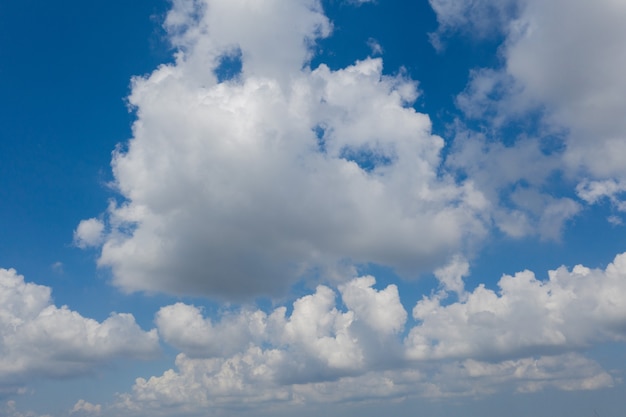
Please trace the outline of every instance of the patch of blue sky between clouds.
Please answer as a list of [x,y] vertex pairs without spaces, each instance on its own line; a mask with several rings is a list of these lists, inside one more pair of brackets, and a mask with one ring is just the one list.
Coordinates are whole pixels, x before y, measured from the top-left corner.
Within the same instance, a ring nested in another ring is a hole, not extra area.
[[225,54],[220,57],[218,66],[213,70],[219,83],[232,80],[236,80],[241,73],[242,69],[242,57],[241,50],[237,49],[233,51]]

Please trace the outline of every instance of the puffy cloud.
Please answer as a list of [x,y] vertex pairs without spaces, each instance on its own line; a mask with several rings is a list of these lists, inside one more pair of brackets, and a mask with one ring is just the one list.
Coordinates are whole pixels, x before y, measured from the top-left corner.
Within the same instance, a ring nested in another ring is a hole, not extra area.
[[626,36],[626,29],[622,23],[626,15],[626,8],[623,3],[610,0],[603,0],[592,4],[582,1],[559,1],[553,2],[529,1],[519,19],[511,24],[509,37],[510,41],[505,52],[507,72],[524,85],[524,94],[539,100],[548,106],[551,121],[570,130],[564,157],[568,169],[577,172],[582,169],[583,173],[598,178],[617,176],[623,178],[626,172],[622,157],[626,141],[624,134],[626,122],[622,116],[626,110],[626,83],[620,70],[626,63],[623,43],[619,40]]
[[391,285],[381,290],[374,289],[375,279],[369,276],[355,279],[339,287],[343,302],[348,310],[343,312],[336,307],[336,293],[327,286],[319,286],[314,294],[304,296],[295,301],[290,316],[285,307],[279,307],[269,314],[259,310],[253,311],[225,312],[215,324],[208,318],[204,318],[199,308],[181,303],[161,308],[156,317],[157,326],[164,340],[184,352],[186,358],[221,358],[252,354],[262,347],[270,347],[273,363],[270,376],[273,381],[290,382],[333,379],[345,375],[362,372],[371,363],[393,360],[392,355],[401,356],[400,345],[395,336],[404,329],[407,314],[400,302],[396,285]]
[[[581,209],[570,198],[573,194],[572,183],[578,183],[578,195],[589,204],[599,200],[589,192],[597,192],[599,185],[622,184],[625,180],[626,118],[626,83],[620,69],[626,64],[622,40],[626,34],[626,29],[622,23],[626,16],[626,8],[619,2],[604,0],[593,3],[563,0],[547,2],[539,0],[483,1],[462,1],[430,0],[440,25],[434,37],[435,42],[443,42],[447,36],[457,33],[477,37],[490,33],[498,33],[504,38],[499,50],[502,65],[497,68],[472,69],[467,87],[457,98],[457,104],[468,124],[458,124],[450,167],[467,172],[476,183],[477,189],[486,194],[496,208],[493,217],[499,229],[512,236],[538,234],[543,238],[558,239],[564,223]],[[518,205],[509,194],[510,187],[527,186],[529,181],[534,201],[544,200],[541,208],[532,210]],[[555,187],[546,192],[542,184],[528,179],[528,175],[545,181],[563,177],[567,189],[561,188],[562,198],[554,195]],[[468,161],[478,154],[480,159],[498,160],[504,154],[519,155],[518,162],[513,164],[493,162],[483,165]],[[485,133],[490,143],[480,148],[475,130]],[[607,194],[615,209],[623,211],[624,201]],[[528,151],[528,143],[535,143],[532,158]],[[522,167],[523,171],[511,176],[514,167]],[[616,224],[619,218],[612,216],[608,220]],[[552,193],[552,198],[538,195]],[[507,145],[499,152],[500,143]]]
[[[621,69],[626,63],[626,55],[621,41],[626,35],[626,29],[622,23],[626,17],[626,8],[622,3],[609,0],[594,2],[560,0],[548,2],[537,0],[517,0],[509,2],[481,1],[466,1],[452,2],[432,0],[431,4],[436,12],[441,25],[439,33],[449,32],[450,28],[462,30],[485,26],[501,32],[506,37],[500,49],[503,63],[502,68],[473,70],[467,90],[458,97],[458,105],[468,118],[482,118],[483,129],[493,129],[492,136],[497,140],[508,135],[501,128],[533,120],[529,126],[522,126],[524,131],[536,131],[548,152],[541,155],[526,170],[544,172],[545,178],[559,171],[565,172],[567,178],[580,183],[581,197],[590,203],[589,184],[623,183],[626,173],[624,158],[626,122],[626,84]],[[490,19],[488,10],[515,9],[515,13],[494,13],[504,19]],[[555,136],[560,141],[562,146],[555,146]],[[545,172],[546,165],[553,165],[552,170]],[[495,178],[504,171],[491,172]],[[518,146],[511,146],[513,151],[519,151]],[[515,142],[510,137],[505,142]],[[467,15],[466,10],[476,11]],[[467,33],[481,33],[472,30]]]
[[346,284],[339,287],[343,301],[349,310],[354,311],[357,321],[361,320],[371,329],[375,332],[385,334],[391,334],[400,332],[403,328],[407,318],[407,314],[400,302],[398,290],[395,285],[390,285],[383,290],[378,291],[372,288],[375,283],[375,278],[371,276],[368,276],[353,280]]
[[576,189],[578,196],[588,203],[593,204],[598,202],[604,199],[608,199],[619,211],[626,211],[626,202],[623,201],[622,194],[626,192],[626,180],[618,181],[611,179],[612,180],[594,181],[583,181],[579,183]]
[[[332,271],[337,265],[367,263],[385,264],[410,277],[433,268],[485,233],[485,200],[470,181],[459,183],[440,171],[443,140],[432,134],[429,118],[410,107],[417,96],[416,83],[401,76],[383,76],[381,59],[366,59],[334,72],[324,65],[311,70],[307,65],[313,40],[328,34],[330,26],[317,1],[267,1],[252,7],[245,1],[208,0],[204,1],[176,0],[165,22],[174,44],[179,50],[175,64],[163,65],[148,76],[135,78],[129,100],[137,114],[132,141],[115,153],[112,163],[115,182],[122,198],[120,202],[111,204],[106,215],[107,228],[98,264],[113,269],[113,283],[127,291],[161,291],[179,294],[199,294],[234,298],[283,292],[295,279],[313,271]],[[215,73],[221,57],[240,52],[242,68],[238,77],[218,83]]]
[[469,264],[466,259],[459,255],[455,255],[447,265],[434,271],[434,274],[441,284],[446,292],[455,292],[459,298],[465,297],[465,294],[463,278],[469,274]]
[[160,333],[166,341],[183,351],[176,359],[177,370],[168,370],[161,376],[137,379],[132,393],[121,395],[117,408],[140,413],[166,406],[184,414],[205,407],[255,406],[266,403],[300,403],[310,397],[306,388],[296,388],[302,384],[322,386],[329,381],[336,381],[347,376],[363,374],[373,367],[390,367],[389,362],[398,359],[401,355],[397,333],[403,329],[407,314],[400,303],[397,288],[391,285],[381,290],[372,289],[375,282],[372,277],[356,278],[340,288],[342,298],[348,310],[344,312],[338,309],[335,292],[326,286],[318,286],[315,293],[296,299],[288,316],[286,307],[279,307],[269,314],[259,311],[225,312],[217,324],[203,317],[199,308],[180,303],[162,308],[157,314],[156,320]]
[[103,407],[99,404],[93,404],[82,399],[80,399],[73,407],[70,411],[70,415],[76,414],[83,415],[100,415]]
[[165,28],[169,33],[172,44],[179,50],[176,67],[184,73],[182,82],[190,87],[195,83],[197,88],[204,84],[208,87],[215,83],[214,70],[223,54],[231,52],[235,49],[241,50],[244,76],[266,77],[287,83],[294,72],[298,72],[312,56],[312,47],[316,39],[328,36],[331,30],[331,24],[323,13],[320,2],[316,0],[300,0],[294,1],[276,0],[255,4],[242,0],[233,1],[223,0],[174,0],[165,20]]
[[115,313],[101,323],[84,317],[64,306],[60,308],[53,305],[50,297],[51,291],[49,287],[28,283],[14,270],[0,269],[0,332],[3,336],[0,340],[0,390],[16,388],[25,381],[34,377],[59,377],[75,375],[91,371],[97,366],[118,357],[148,358],[156,354],[159,349],[156,330],[145,332],[139,328],[132,315]]
[[498,141],[490,139],[485,135],[472,132],[463,126],[459,128],[452,151],[447,160],[447,167],[470,177],[476,186],[491,203],[491,216],[496,226],[509,236],[516,237],[535,235],[547,240],[559,240],[562,230],[567,222],[581,211],[581,205],[568,197],[553,196],[546,188],[552,175],[562,167],[561,156],[555,153],[547,154],[542,150],[545,146],[541,139],[532,137],[520,138],[512,145],[508,146]]
[[209,318],[203,318],[201,310],[197,307],[180,303],[160,308],[156,316],[155,322],[164,341],[168,342],[192,357],[206,357],[227,356],[242,350],[252,341],[261,339],[267,326],[267,315],[259,310],[253,312],[245,311],[238,314],[225,314],[217,324],[213,324]]
[[468,295],[465,301],[442,306],[440,295],[425,297],[413,308],[413,317],[421,322],[411,330],[405,341],[408,356],[415,360],[454,358],[474,358],[481,359],[497,357],[510,358],[567,351],[572,349],[586,347],[601,341],[626,341],[626,254],[620,254],[603,270],[593,270],[577,264],[570,272],[564,267],[549,272],[549,280],[539,281],[531,271],[523,271],[512,276],[504,275],[498,283],[499,293],[481,285]]
[[[176,368],[150,378],[137,378],[132,392],[121,395],[116,406],[118,410],[138,415],[165,407],[183,415],[210,407],[216,409],[238,407],[270,410],[279,404],[294,405],[370,400],[374,398],[437,397],[488,395],[504,391],[533,392],[549,388],[564,390],[591,390],[613,386],[617,381],[597,363],[580,354],[581,350],[606,341],[626,342],[626,256],[624,252],[604,269],[590,269],[579,265],[570,270],[563,267],[550,272],[548,281],[539,281],[529,270],[500,278],[498,293],[481,285],[454,302],[443,305],[444,291],[419,300],[413,310],[413,318],[419,323],[407,325],[397,288],[393,284],[377,291],[373,277],[360,277],[339,286],[340,301],[329,287],[319,286],[315,293],[296,299],[288,316],[286,307],[278,307],[270,313],[246,310],[224,312],[220,320],[207,319],[198,308],[182,304],[165,307],[157,314],[158,329],[168,342],[183,351],[176,359]],[[458,257],[437,273],[441,276],[459,277],[467,272],[463,259]]]
[[99,246],[102,242],[104,229],[104,225],[102,221],[95,218],[91,218],[86,220],[82,220],[74,232],[74,244],[80,248],[94,247]]

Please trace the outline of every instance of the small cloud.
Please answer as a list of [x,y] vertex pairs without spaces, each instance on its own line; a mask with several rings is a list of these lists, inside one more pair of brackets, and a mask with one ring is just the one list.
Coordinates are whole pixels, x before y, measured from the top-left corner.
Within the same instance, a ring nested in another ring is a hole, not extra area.
[[619,226],[623,225],[623,222],[621,218],[617,216],[613,215],[607,218],[607,221],[611,224],[615,226]]
[[103,236],[104,226],[103,222],[95,218],[91,218],[86,220],[82,220],[74,232],[74,244],[81,249],[98,246],[102,242]]
[[86,401],[81,398],[74,406],[70,412],[70,414],[81,413],[81,415],[99,415],[101,412],[101,408],[102,408],[100,404],[93,404]]
[[64,268],[64,266],[62,262],[58,261],[56,262],[55,262],[51,265],[51,269],[56,273],[60,275],[62,275],[64,272],[63,266]]
[[373,38],[369,38],[367,42],[367,44],[370,48],[373,56],[382,55],[383,51],[383,49],[379,42],[377,40]]

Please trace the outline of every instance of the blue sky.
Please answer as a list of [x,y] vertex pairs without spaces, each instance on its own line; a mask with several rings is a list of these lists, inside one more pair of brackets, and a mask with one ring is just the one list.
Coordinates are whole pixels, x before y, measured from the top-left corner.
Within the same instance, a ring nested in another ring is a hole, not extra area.
[[110,1],[105,3],[25,1],[0,3],[0,324],[0,415],[9,417],[280,415],[376,416],[381,414],[451,416],[616,415],[623,410],[626,325],[626,201],[626,106],[624,5],[614,1],[528,0],[492,1],[236,0]]

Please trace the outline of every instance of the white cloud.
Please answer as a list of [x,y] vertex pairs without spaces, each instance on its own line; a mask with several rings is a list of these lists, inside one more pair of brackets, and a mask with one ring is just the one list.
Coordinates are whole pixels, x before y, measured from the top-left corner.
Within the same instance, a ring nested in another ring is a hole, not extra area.
[[95,218],[91,218],[86,220],[82,220],[74,232],[74,244],[80,248],[95,247],[100,245],[103,239],[104,225],[102,221]]
[[568,169],[598,178],[617,176],[623,178],[626,172],[623,156],[626,145],[626,119],[622,116],[626,111],[626,81],[621,70],[626,64],[626,57],[622,40],[626,34],[623,22],[626,17],[626,8],[623,3],[610,0],[603,0],[591,4],[584,1],[562,1],[545,2],[536,0],[529,2],[518,20],[511,24],[508,44],[504,54],[506,58],[506,70],[524,86],[524,94],[542,102],[548,107],[551,121],[570,130],[564,157]]
[[469,268],[470,266],[466,259],[459,255],[455,255],[446,266],[439,268],[434,271],[434,274],[441,284],[446,292],[455,292],[460,299],[464,298],[465,294],[463,278],[469,275]]
[[[568,197],[554,196],[545,189],[550,177],[563,166],[559,154],[546,154],[542,149],[541,139],[531,137],[519,138],[514,145],[507,146],[496,140],[490,139],[483,134],[472,132],[464,126],[460,126],[451,153],[447,159],[447,167],[462,173],[473,179],[475,185],[490,202],[491,216],[496,226],[506,234],[515,238],[532,235],[548,240],[559,240],[566,222],[580,212],[582,206]],[[496,115],[492,126],[498,124]]]
[[384,334],[396,334],[402,330],[406,321],[407,314],[400,302],[398,288],[394,284],[390,285],[383,290],[378,291],[372,288],[376,281],[371,275],[357,279],[355,279],[339,287],[343,301],[348,309],[354,312],[357,321],[361,320],[372,330],[377,333]]
[[428,0],[436,14],[439,25],[438,30],[431,35],[431,42],[436,49],[442,50],[445,46],[445,38],[454,32],[460,31],[464,33],[469,33],[477,37],[486,37],[500,32],[510,19],[516,16],[521,2],[522,5],[525,0]]
[[378,55],[382,55],[383,51],[383,47],[381,45],[377,40],[373,38],[369,38],[367,42],[367,44],[371,51],[372,55],[376,56]]
[[[559,162],[546,175],[565,173],[566,180],[580,182],[578,190],[582,198],[589,202],[589,184],[622,184],[626,178],[626,164],[623,156],[626,152],[626,117],[626,81],[622,74],[626,61],[622,40],[626,35],[626,28],[623,24],[626,14],[626,7],[620,2],[605,0],[594,2],[561,0],[547,2],[540,0],[517,0],[509,2],[483,1],[462,1],[454,2],[431,0],[431,4],[436,12],[440,23],[439,35],[449,34],[454,31],[481,35],[473,28],[483,26],[501,33],[506,37],[500,49],[503,64],[501,68],[473,70],[467,89],[458,98],[458,105],[468,118],[482,118],[482,129],[488,129],[496,141],[507,134],[500,127],[539,118],[537,136],[549,142],[552,136],[559,136],[564,146],[550,155],[539,155],[535,162],[526,166],[528,173],[538,168],[542,173],[547,163]],[[502,18],[489,19],[489,9]],[[499,13],[500,8],[516,11],[513,13]],[[496,178],[502,171],[491,171]],[[508,143],[515,142],[509,136]],[[624,208],[621,202],[617,209]],[[521,130],[533,130],[525,127]]]
[[[112,162],[115,181],[123,200],[111,205],[106,215],[107,231],[98,264],[112,269],[114,284],[127,291],[163,291],[168,293],[236,297],[281,293],[306,272],[332,270],[339,264],[377,263],[393,267],[402,275],[413,276],[442,264],[453,253],[463,250],[467,242],[485,235],[485,201],[470,181],[460,183],[440,172],[442,139],[432,134],[429,118],[410,107],[417,96],[416,83],[401,76],[383,76],[381,59],[367,59],[333,72],[323,64],[313,70],[306,67],[312,40],[328,34],[329,24],[316,1],[269,1],[251,8],[248,2],[228,0],[186,1],[176,0],[166,22],[175,45],[181,49],[175,64],[162,66],[147,77],[135,78],[129,101],[138,114],[127,150],[116,152]],[[213,73],[220,55],[236,48],[241,49],[242,69],[239,79],[217,84]]]
[[4,336],[0,340],[0,390],[15,388],[34,377],[60,377],[77,375],[91,371],[110,360],[120,357],[146,358],[154,356],[159,351],[157,330],[145,332],[140,329],[132,315],[115,313],[101,323],[84,317],[64,306],[59,308],[51,303],[50,288],[32,283],[26,283],[23,277],[17,274],[15,270],[0,269],[0,333]]
[[396,335],[403,330],[407,315],[400,302],[396,285],[391,285],[381,290],[374,290],[375,280],[370,276],[355,279],[341,286],[339,290],[348,310],[342,313],[336,305],[336,293],[327,286],[319,286],[314,294],[305,296],[295,301],[290,316],[285,307],[279,307],[269,314],[259,311],[225,312],[215,324],[208,318],[203,318],[200,310],[196,307],[180,303],[162,308],[157,314],[156,321],[160,333],[165,341],[183,351],[186,358],[216,358],[218,362],[223,358],[251,354],[265,345],[271,351],[273,363],[270,375],[272,380],[279,382],[296,381],[326,380],[361,372],[371,363],[383,363],[393,359],[391,355],[401,356],[400,345]]
[[611,179],[610,180],[596,181],[592,181],[584,180],[578,184],[576,190],[579,197],[590,204],[594,204],[605,199],[611,202],[612,206],[618,210],[623,212],[626,211],[626,201],[623,200],[623,195],[626,191],[626,179],[618,181]]
[[70,415],[74,414],[85,415],[100,415],[103,407],[99,404],[93,404],[84,400],[85,399],[80,399],[73,407],[70,411]]
[[22,411],[18,410],[17,406],[15,401],[11,400],[6,402],[6,404],[0,411],[1,415],[5,417],[52,417],[50,414],[41,415],[32,411]]
[[168,342],[192,357],[207,357],[228,356],[245,349],[251,341],[262,339],[267,326],[267,315],[261,311],[243,311],[238,314],[224,314],[219,323],[213,324],[210,319],[202,317],[202,312],[197,307],[180,303],[160,308],[155,320],[160,334],[164,341]]
[[183,79],[178,79],[189,87],[211,86],[216,82],[212,71],[216,66],[220,56],[236,48],[241,50],[244,63],[243,70],[245,77],[257,77],[274,79],[287,85],[291,76],[299,71],[312,55],[312,46],[316,39],[328,36],[331,30],[330,23],[322,11],[319,0],[303,0],[291,1],[277,0],[254,4],[241,0],[174,0],[164,23],[174,47],[179,49],[176,67],[182,71]]
[[[518,236],[538,233],[542,238],[558,238],[563,224],[581,209],[566,197],[553,201],[549,198],[542,198],[547,205],[535,211],[509,204],[507,187],[515,186],[529,175],[545,181],[563,177],[566,187],[578,182],[578,195],[589,203],[597,201],[598,197],[589,198],[599,184],[623,184],[626,179],[626,135],[626,84],[621,69],[626,65],[626,54],[621,40],[626,36],[626,6],[612,0],[593,2],[561,0],[546,2],[541,0],[483,1],[462,1],[430,0],[440,25],[434,37],[436,42],[445,42],[446,37],[459,33],[479,38],[489,33],[497,33],[505,37],[499,49],[502,65],[497,68],[472,69],[466,90],[457,96],[457,105],[464,114],[493,144],[480,149],[464,142],[467,137],[475,136],[466,125],[458,125],[451,167],[465,170],[498,209],[493,215],[498,227],[507,234]],[[484,166],[468,160],[479,152],[479,159],[498,160],[498,143],[506,143],[506,153],[520,155],[518,164],[491,162]],[[616,210],[626,210],[626,203],[606,193]],[[524,173],[515,177],[510,177],[511,167],[523,167]],[[533,141],[538,152],[532,156],[524,152]],[[531,192],[542,194],[541,184],[534,183]],[[493,179],[503,186],[494,188]],[[493,178],[481,182],[481,177]]]
[[372,368],[389,368],[402,357],[401,344],[397,334],[404,329],[407,314],[400,302],[397,289],[393,284],[381,290],[374,290],[375,281],[373,277],[361,277],[340,286],[341,299],[347,310],[342,312],[338,305],[335,292],[326,286],[318,286],[314,294],[303,296],[295,301],[290,315],[285,307],[279,307],[267,314],[259,310],[255,311],[225,312],[218,322],[203,317],[198,308],[180,303],[162,308],[157,315],[157,325],[164,340],[183,351],[176,359],[177,371],[171,370],[160,376],[137,380],[132,393],[122,397],[119,406],[128,409],[158,408],[160,404],[183,409],[187,407],[230,406],[236,403],[251,405],[278,402],[298,403],[315,394],[304,394],[308,388],[296,388],[304,384],[322,385],[345,377],[367,373]]
[[[549,281],[540,281],[529,271],[501,277],[498,293],[481,285],[455,302],[443,305],[444,292],[425,297],[413,308],[413,317],[418,323],[406,329],[406,316],[396,287],[392,285],[376,291],[374,277],[360,277],[340,286],[340,301],[329,287],[319,286],[314,294],[304,296],[295,301],[290,316],[284,306],[268,314],[260,311],[225,312],[217,322],[204,317],[196,307],[180,304],[164,307],[156,317],[159,330],[167,342],[184,351],[176,358],[176,367],[158,376],[137,379],[131,393],[121,395],[116,407],[130,413],[158,412],[161,407],[183,414],[207,408],[271,409],[275,406],[369,400],[373,398],[440,397],[486,395],[502,392],[533,392],[549,388],[564,390],[591,390],[613,386],[617,381],[597,363],[580,354],[581,350],[607,341],[626,342],[626,256],[624,252],[603,270],[577,266],[570,270],[563,267],[549,273]],[[466,272],[463,259],[457,258],[438,275],[460,276]]]
[[424,360],[450,358],[473,358],[480,359],[498,357],[508,358],[567,351],[572,349],[586,347],[594,343],[604,341],[626,341],[626,254],[621,254],[604,270],[594,270],[578,265],[570,271],[563,267],[549,273],[549,281],[539,281],[531,271],[520,272],[512,276],[503,276],[498,283],[499,293],[481,285],[468,295],[465,301],[442,306],[439,295],[422,298],[413,309],[413,317],[421,322],[411,330],[405,341],[409,357],[415,360]]
[[[177,52],[176,61],[134,80],[129,101],[138,114],[131,141],[115,153],[111,166],[121,198],[106,213],[99,265],[112,268],[114,283],[126,291],[155,291],[234,298],[279,293],[307,272],[335,273],[337,265],[384,264],[410,276],[433,269],[444,290],[418,301],[410,326],[396,286],[375,290],[375,278],[346,276],[337,284],[341,298],[325,284],[294,302],[292,309],[226,311],[211,319],[197,307],[180,303],[162,308],[155,317],[162,339],[180,351],[175,368],[149,378],[138,378],[131,393],[122,394],[116,407],[127,412],[158,414],[163,407],[182,415],[208,408],[257,407],[263,404],[358,400],[362,398],[488,394],[504,389],[530,392],[550,387],[563,390],[598,389],[616,382],[596,363],[575,352],[597,343],[626,340],[626,253],[603,270],[559,268],[541,282],[529,270],[501,278],[498,292],[483,286],[467,291],[462,280],[470,267],[462,256],[468,244],[484,235],[490,222],[511,236],[535,235],[558,240],[564,224],[582,209],[568,195],[554,196],[546,191],[550,176],[566,172],[565,181],[583,181],[578,195],[589,202],[616,195],[609,186],[621,175],[621,102],[604,91],[616,80],[611,67],[606,80],[593,77],[601,63],[575,67],[577,56],[567,37],[588,8],[598,7],[590,17],[596,25],[609,4],[467,1],[463,2],[431,1],[441,26],[433,41],[460,28],[484,36],[497,32],[507,37],[502,47],[503,68],[475,70],[457,103],[468,120],[483,120],[481,134],[462,126],[444,166],[441,159],[443,140],[431,133],[430,119],[411,108],[418,95],[415,81],[382,73],[382,59],[367,59],[338,70],[308,67],[315,40],[328,35],[332,27],[316,1],[273,1],[253,6],[238,0],[176,0],[165,23]],[[622,32],[610,18],[601,31],[571,35],[584,57],[620,64],[619,59],[591,51],[580,38],[590,36],[592,48],[600,49],[597,36]],[[241,51],[242,74],[218,84],[215,72],[222,56]],[[526,123],[528,115],[536,116],[522,135],[504,142],[500,136],[511,123]],[[565,149],[544,149],[550,135],[562,136]],[[598,147],[586,152],[592,132],[599,134]],[[610,149],[606,166],[596,166],[600,154]],[[466,175],[463,182],[445,174],[448,169]],[[445,298],[451,290],[459,295],[457,303]],[[567,24],[559,31],[561,10]]]
[[[493,394],[502,390],[502,385],[522,393],[534,392],[550,388],[568,391],[592,390],[610,387],[616,383],[615,379],[595,362],[575,353],[571,353],[563,355],[535,357],[497,362],[487,361],[465,360],[452,366],[444,366],[443,373],[448,375],[446,388],[451,391],[463,388],[473,394]],[[456,373],[458,380],[452,378]],[[439,393],[445,395],[446,390]]]

